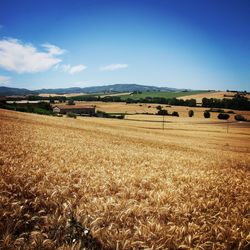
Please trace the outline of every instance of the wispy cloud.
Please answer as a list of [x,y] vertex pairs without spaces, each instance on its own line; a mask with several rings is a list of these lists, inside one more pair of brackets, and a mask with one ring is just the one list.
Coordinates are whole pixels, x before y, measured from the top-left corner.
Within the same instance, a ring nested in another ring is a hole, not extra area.
[[128,64],[112,64],[108,65],[105,66],[101,67],[100,66],[100,71],[114,71],[119,69],[123,69],[128,67]]
[[9,71],[13,71],[19,73],[30,73],[39,72],[47,70],[51,68],[62,61],[61,59],[56,56],[63,54],[65,51],[56,46],[51,44],[42,44],[46,51],[40,51],[35,47],[31,44],[24,43],[19,40],[15,39],[4,39],[0,41],[0,68],[2,68]]
[[1,30],[4,26],[0,24],[0,28]]
[[46,43],[41,45],[43,46],[41,47],[43,47],[47,50],[50,55],[60,55],[65,53],[67,51],[65,50],[64,50],[52,44]]
[[86,69],[87,67],[85,65],[81,64],[73,66],[72,66],[69,64],[65,65],[61,65],[61,67],[63,70],[64,71],[69,73],[70,74],[75,74],[80,72]]
[[11,77],[5,76],[0,75],[0,84],[7,85],[11,83]]

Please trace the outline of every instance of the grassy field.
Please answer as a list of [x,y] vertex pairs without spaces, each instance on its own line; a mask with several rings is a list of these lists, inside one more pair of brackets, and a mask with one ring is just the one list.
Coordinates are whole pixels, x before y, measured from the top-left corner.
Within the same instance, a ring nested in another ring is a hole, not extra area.
[[139,94],[135,94],[127,95],[122,96],[122,99],[125,100],[128,98],[134,99],[136,100],[141,98],[152,97],[172,98],[176,98],[178,97],[194,95],[203,93],[207,93],[207,91],[190,91],[186,92],[143,92]]
[[[161,119],[161,117],[146,115],[132,115],[126,120],[107,119],[87,117],[72,119],[64,117],[51,117],[5,110],[0,110],[0,132],[1,138],[0,157],[0,249],[102,249],[250,249],[250,219],[249,215],[250,199],[250,132],[249,123],[241,122],[230,123],[229,133],[226,133],[226,123],[213,119],[204,119],[200,117],[169,117],[163,131],[161,122],[144,122],[143,119]],[[112,110],[112,104],[106,103],[106,109]],[[137,110],[140,106],[123,105]],[[113,111],[122,112],[114,105]],[[133,116],[137,121],[129,120]]]

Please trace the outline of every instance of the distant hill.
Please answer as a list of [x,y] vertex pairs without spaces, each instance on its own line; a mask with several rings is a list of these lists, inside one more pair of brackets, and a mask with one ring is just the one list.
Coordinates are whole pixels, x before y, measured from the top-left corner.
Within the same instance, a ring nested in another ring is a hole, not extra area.
[[64,88],[48,89],[40,89],[36,90],[36,93],[39,94],[62,94],[79,93],[85,93],[84,88],[76,87],[73,87],[69,88]]
[[37,92],[42,93],[60,94],[79,93],[93,93],[114,92],[128,92],[139,91],[143,92],[148,91],[176,91],[177,89],[165,87],[148,86],[144,85],[134,84],[114,84],[112,85],[108,85],[96,86],[80,88],[78,87],[67,88],[49,89],[43,89],[37,90]]
[[135,84],[115,84],[111,85],[97,86],[83,88],[84,92],[90,93],[99,92],[128,92],[139,91],[143,92],[148,91],[176,91],[177,89],[165,87],[160,87],[143,85]]
[[19,96],[32,95],[37,94],[37,92],[22,88],[12,88],[8,87],[0,86],[0,96]]
[[133,84],[115,84],[111,85],[108,85],[96,86],[80,88],[80,87],[63,88],[49,89],[40,89],[32,91],[27,89],[22,89],[6,87],[0,87],[0,96],[24,95],[45,94],[43,93],[50,94],[60,94],[81,93],[93,93],[114,92],[130,92],[139,91],[143,92],[148,91],[152,92],[153,91],[170,91],[168,92],[177,91],[181,91],[184,89],[179,89],[164,87],[149,86],[145,85]]

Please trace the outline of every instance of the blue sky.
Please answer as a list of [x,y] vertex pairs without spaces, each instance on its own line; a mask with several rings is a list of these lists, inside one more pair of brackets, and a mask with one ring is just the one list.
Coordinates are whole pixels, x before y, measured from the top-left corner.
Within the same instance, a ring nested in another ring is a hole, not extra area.
[[219,0],[215,1],[195,0],[136,0],[132,1],[84,0],[43,0],[39,1],[29,0],[0,0],[0,84],[5,86],[18,87],[23,87],[31,89],[80,86],[80,87],[97,85],[121,83],[133,83],[181,88],[204,89],[215,89],[222,90],[229,89],[250,90],[250,0]]

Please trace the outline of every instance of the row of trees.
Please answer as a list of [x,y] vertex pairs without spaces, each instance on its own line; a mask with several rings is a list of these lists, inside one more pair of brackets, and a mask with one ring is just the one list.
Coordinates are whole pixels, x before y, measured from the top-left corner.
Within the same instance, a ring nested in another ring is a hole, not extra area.
[[81,96],[71,97],[72,100],[79,101],[94,101],[113,102],[126,102],[127,104],[138,103],[155,103],[172,105],[179,106],[184,106],[195,107],[196,105],[196,100],[194,99],[186,100],[174,98],[151,97],[147,97],[138,99],[128,98],[124,98],[120,96],[107,96],[103,97],[97,96],[91,96],[85,95],[87,96]]
[[[230,116],[229,113],[220,112],[217,116],[218,119],[227,120],[231,117]],[[240,114],[237,114],[234,116],[235,120],[240,121],[247,121],[247,120],[244,116]],[[203,113],[204,118],[210,118],[211,115],[210,114],[209,110],[205,110]],[[194,115],[194,111],[193,110],[189,110],[188,114],[190,118],[191,117]]]
[[4,101],[1,101],[0,104],[0,108],[1,108],[18,111],[21,112],[38,113],[38,114],[51,115],[53,114],[53,110],[51,104],[46,102],[32,103],[27,103],[19,104],[17,103],[9,104]]
[[197,104],[195,99],[189,99],[185,100],[181,99],[173,98],[153,97],[145,97],[147,98],[134,99],[130,98],[126,99],[126,103],[153,103],[166,104],[176,106],[183,106],[196,107]]
[[[175,111],[172,114],[170,113],[166,110],[161,107],[160,105],[155,108],[159,111],[155,114],[159,115],[170,116],[178,116],[179,118],[179,113]],[[229,113],[226,113],[222,110],[217,116],[218,119],[224,120],[228,120],[230,117]],[[237,114],[234,116],[235,120],[240,121],[247,121],[247,120],[244,116],[240,114]],[[210,118],[211,116],[210,112],[209,110],[205,110],[203,113],[204,118]],[[188,112],[188,116],[191,117],[195,116],[194,115],[194,111],[193,110],[189,110]],[[235,112],[230,112],[230,111],[228,112],[233,113]]]
[[[186,100],[174,98],[152,97],[148,97],[137,99],[130,98],[126,98],[119,96],[107,96],[103,97],[97,96],[91,96],[87,95],[85,96],[81,96],[71,97],[72,100],[79,101],[92,101],[115,102],[126,102],[127,104],[134,103],[156,103],[177,106],[183,106],[196,107],[197,105],[196,100],[194,99],[190,99]],[[215,108],[222,108],[240,110],[250,110],[250,102],[246,97],[242,96],[237,96],[231,99],[226,98],[222,99],[208,98],[203,98],[202,101],[202,107]]]
[[209,98],[203,98],[202,101],[202,107],[217,108],[222,108],[240,110],[250,110],[250,102],[246,97],[242,96],[236,96],[235,98],[229,99],[223,98],[225,99],[217,99],[213,98],[207,99]]
[[[177,106],[182,106],[197,107],[196,99],[190,99],[186,100],[174,98],[154,97],[147,97],[138,99],[134,99],[129,97],[127,98],[120,96],[107,96],[103,97],[94,95],[86,95],[78,96],[67,98],[64,96],[44,97],[32,95],[25,98],[30,101],[39,100],[48,100],[52,103],[56,102],[54,101],[64,102],[68,101],[69,103],[73,103],[73,101],[92,101],[115,102],[126,102],[127,104],[134,103],[156,103]],[[222,108],[240,110],[250,110],[250,101],[245,97],[241,95],[237,95],[237,96],[231,99],[227,98],[222,99],[208,98],[202,98],[202,107],[213,108]],[[5,100],[20,100],[16,98],[10,97]]]

